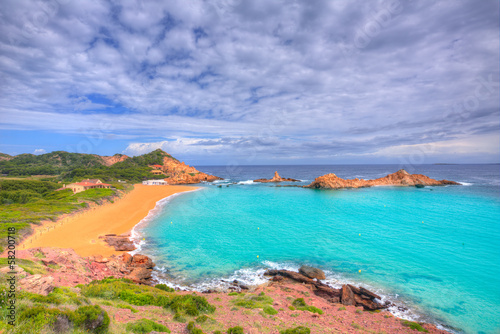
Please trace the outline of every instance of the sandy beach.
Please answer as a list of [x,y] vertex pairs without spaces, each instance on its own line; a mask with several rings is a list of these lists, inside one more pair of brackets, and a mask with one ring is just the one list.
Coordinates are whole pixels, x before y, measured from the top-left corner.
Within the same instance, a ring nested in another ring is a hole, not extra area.
[[25,240],[17,249],[24,249],[38,247],[72,248],[81,256],[99,255],[106,256],[122,253],[114,250],[98,238],[99,236],[112,233],[119,234],[130,232],[134,226],[140,222],[155,206],[158,201],[162,199],[177,193],[195,190],[198,187],[186,186],[147,186],[137,183],[132,191],[128,193],[122,198],[101,206],[97,206],[86,211],[60,220],[54,223],[47,223],[37,229],[33,235]]

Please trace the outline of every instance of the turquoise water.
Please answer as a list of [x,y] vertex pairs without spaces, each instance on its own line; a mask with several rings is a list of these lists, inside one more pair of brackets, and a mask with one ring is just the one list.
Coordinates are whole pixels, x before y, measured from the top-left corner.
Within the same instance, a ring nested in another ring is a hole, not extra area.
[[[228,178],[221,188],[208,184],[199,191],[183,194],[170,199],[137,230],[147,239],[140,252],[152,255],[165,274],[162,278],[179,285],[203,288],[220,283],[220,278],[239,279],[249,283],[261,283],[263,269],[267,267],[297,268],[302,264],[317,266],[327,271],[330,285],[348,282],[364,285],[380,293],[397,304],[409,307],[410,311],[391,310],[399,316],[436,323],[468,333],[495,333],[500,327],[500,202],[498,176],[495,168],[476,166],[464,171],[460,166],[437,167],[428,165],[426,175],[466,182],[468,186],[417,188],[383,187],[352,190],[328,191],[254,184],[243,182],[225,187],[228,183],[269,176],[273,173],[253,167],[245,167],[238,176],[224,175],[223,170],[204,170]],[[396,166],[385,166],[376,168],[331,166],[329,171],[343,177],[377,177],[397,170]],[[310,180],[322,174],[324,166],[311,170],[290,166],[268,168],[288,171],[283,176]]]

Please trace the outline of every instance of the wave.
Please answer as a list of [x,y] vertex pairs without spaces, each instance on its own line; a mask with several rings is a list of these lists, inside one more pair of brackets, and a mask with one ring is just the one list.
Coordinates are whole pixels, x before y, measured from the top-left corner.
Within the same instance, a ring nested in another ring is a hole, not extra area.
[[458,181],[457,182],[464,186],[471,186],[475,184],[472,183]]
[[258,182],[254,182],[253,180],[245,180],[247,181],[243,181],[237,182],[237,184],[242,185],[247,185],[258,184]]

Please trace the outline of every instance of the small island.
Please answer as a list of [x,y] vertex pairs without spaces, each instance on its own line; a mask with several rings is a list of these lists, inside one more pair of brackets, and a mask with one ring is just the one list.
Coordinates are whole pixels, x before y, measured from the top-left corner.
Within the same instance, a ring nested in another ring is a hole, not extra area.
[[279,175],[277,171],[275,171],[274,177],[270,179],[257,179],[252,181],[255,182],[264,183],[281,182],[299,182],[301,181],[296,179],[290,178],[283,178]]

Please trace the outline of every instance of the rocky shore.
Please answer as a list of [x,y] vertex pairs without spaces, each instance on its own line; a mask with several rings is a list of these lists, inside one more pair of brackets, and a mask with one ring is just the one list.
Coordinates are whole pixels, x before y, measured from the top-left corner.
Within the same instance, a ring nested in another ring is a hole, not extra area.
[[[265,332],[279,334],[284,328],[301,327],[310,329],[310,333],[363,333],[368,332],[401,333],[413,333],[415,328],[426,332],[444,334],[448,332],[437,329],[434,325],[401,320],[384,310],[390,303],[382,303],[380,296],[364,288],[347,284],[338,289],[333,288],[321,282],[325,277],[324,272],[317,268],[302,266],[298,272],[286,270],[268,270],[264,275],[269,277],[269,282],[259,286],[247,286],[238,281],[234,282],[228,291],[207,291],[203,292],[183,291],[174,292],[180,296],[202,296],[216,311],[208,317],[208,323],[194,319],[196,325],[204,329],[203,333],[212,333],[215,328],[242,327],[245,333],[257,334]],[[157,282],[152,279],[152,272],[155,265],[149,257],[138,254],[132,255],[125,253],[108,257],[97,256],[81,257],[71,249],[34,248],[19,252],[19,259],[32,261],[43,274],[31,274],[19,267],[16,268],[21,290],[49,297],[56,293],[56,287],[67,287],[76,294],[80,293],[80,288],[75,287],[89,286],[108,277],[123,278],[141,286],[155,286]],[[151,319],[169,328],[172,333],[191,333],[183,320],[176,319],[176,315],[163,311],[159,306],[134,304],[125,307],[123,303],[119,304],[104,302],[98,305],[108,313],[113,323],[113,328],[122,328],[120,324],[134,323],[143,319]],[[168,289],[159,285],[157,291]]]
[[311,184],[304,186],[306,188],[323,189],[360,188],[378,186],[414,186],[419,188],[427,186],[461,185],[459,183],[447,180],[436,180],[421,174],[411,174],[403,169],[381,178],[369,180],[354,178],[356,179],[343,179],[332,173],[321,176],[315,179]]

